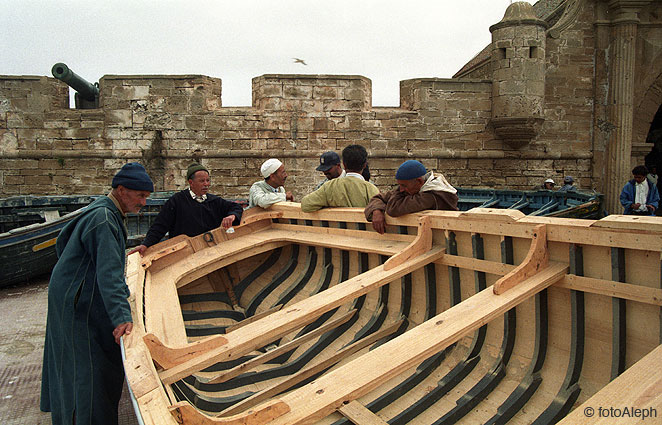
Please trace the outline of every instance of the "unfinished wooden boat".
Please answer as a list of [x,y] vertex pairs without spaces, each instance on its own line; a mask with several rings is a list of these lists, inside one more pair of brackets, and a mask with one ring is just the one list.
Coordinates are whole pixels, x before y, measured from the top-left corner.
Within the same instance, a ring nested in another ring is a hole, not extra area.
[[387,220],[387,234],[375,233],[360,209],[337,208],[306,214],[295,203],[280,203],[267,210],[251,209],[232,234],[219,229],[194,238],[176,237],[128,258],[127,274],[135,330],[124,341],[126,375],[139,418],[144,424],[336,424],[555,423],[567,416],[565,423],[587,423],[605,419],[597,408],[662,409],[661,305],[662,219],[651,217],[611,216],[598,220],[532,217],[515,210],[476,209],[466,212],[427,211]]

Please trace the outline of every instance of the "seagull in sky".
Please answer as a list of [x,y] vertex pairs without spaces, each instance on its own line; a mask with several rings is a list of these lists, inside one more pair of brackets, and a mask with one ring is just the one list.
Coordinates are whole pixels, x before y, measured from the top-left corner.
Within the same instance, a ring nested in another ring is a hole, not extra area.
[[307,65],[303,59],[297,58],[293,58],[294,62],[295,63],[299,63],[303,65]]

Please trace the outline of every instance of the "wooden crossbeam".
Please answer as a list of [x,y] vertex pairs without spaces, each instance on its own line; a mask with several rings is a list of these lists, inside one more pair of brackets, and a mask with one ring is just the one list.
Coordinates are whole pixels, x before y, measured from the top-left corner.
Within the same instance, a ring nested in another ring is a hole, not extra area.
[[362,404],[355,400],[345,404],[338,408],[338,412],[339,412],[353,423],[359,425],[385,425],[389,424],[374,413],[368,409]]
[[314,361],[308,364],[298,372],[293,374],[286,379],[260,391],[221,412],[222,415],[235,414],[252,407],[291,388],[297,384],[327,369],[363,349],[397,331],[402,323],[402,319],[380,330],[341,349],[329,357],[322,360]]
[[501,295],[495,295],[490,287],[484,290],[392,340],[331,372],[302,387],[280,397],[290,408],[289,412],[275,419],[271,424],[276,425],[311,423],[326,417],[344,403],[361,397],[399,374],[416,365],[509,310],[562,278],[567,273],[568,265],[561,263],[551,263],[548,267],[515,286]]
[[224,334],[228,340],[227,344],[165,371],[161,372],[160,376],[164,384],[170,384],[218,362],[237,358],[271,342],[292,331],[312,322],[322,314],[353,300],[428,264],[436,260],[444,253],[444,248],[433,246],[430,251],[406,262],[387,271],[381,265],[290,306],[279,311],[262,320],[248,324],[238,331]]
[[204,383],[213,384],[221,383],[233,378],[247,371],[297,347],[323,334],[328,331],[336,328],[346,322],[356,313],[355,308],[342,316],[321,326],[316,329],[262,354],[223,372],[212,378],[206,381],[198,376],[198,380]]

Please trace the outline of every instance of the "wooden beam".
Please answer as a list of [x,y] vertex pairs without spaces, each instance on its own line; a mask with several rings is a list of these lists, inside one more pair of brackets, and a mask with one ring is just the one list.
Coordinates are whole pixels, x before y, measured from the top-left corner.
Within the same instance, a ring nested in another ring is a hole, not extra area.
[[387,425],[389,424],[374,413],[368,409],[362,404],[355,400],[343,405],[337,409],[342,415],[353,423],[359,425]]
[[403,250],[387,260],[384,264],[384,270],[389,270],[429,250],[432,246],[432,233],[430,227],[430,219],[428,216],[424,216],[419,219],[418,232],[416,237],[413,242]]
[[256,208],[251,208],[244,211],[240,225],[245,225],[253,223],[262,220],[269,220],[281,218],[283,215],[283,211],[275,211],[265,210],[259,207],[254,207]]
[[145,344],[148,348],[154,362],[161,367],[165,369],[173,367],[184,362],[189,359],[227,343],[227,339],[220,335],[215,335],[190,343],[183,347],[169,347],[165,345],[153,334],[146,334],[143,338]]
[[198,380],[204,383],[213,384],[221,383],[233,378],[284,353],[297,347],[321,335],[326,332],[339,326],[346,322],[357,312],[353,309],[337,319],[325,324],[310,332],[281,345],[274,349],[262,354],[223,372],[213,378],[206,381],[199,377]]
[[402,321],[400,320],[341,349],[329,357],[320,361],[310,363],[305,366],[299,371],[289,376],[284,380],[256,393],[240,402],[235,404],[221,412],[222,415],[237,414],[285,391],[299,383],[327,369],[357,352],[393,333],[401,326]]
[[284,403],[278,400],[274,400],[264,404],[257,409],[252,409],[244,414],[233,417],[220,418],[212,417],[202,413],[187,402],[180,402],[171,406],[169,410],[179,424],[190,425],[250,425],[267,424],[272,420],[288,412],[290,408]]
[[495,275],[503,276],[515,269],[516,265],[507,264],[494,261],[477,259],[475,258],[446,254],[434,263],[437,264],[483,272]]
[[[610,424],[619,423],[659,423],[662,406],[662,344],[645,356],[600,390],[581,405],[568,414],[559,424],[568,425]],[[624,408],[629,409],[629,416],[624,415]],[[635,409],[639,409],[636,417]],[[616,417],[615,408],[619,413]]]
[[258,313],[239,322],[233,325],[226,327],[226,333],[234,331],[249,324],[268,316],[280,310],[284,305],[277,305],[267,310],[260,313]]
[[238,331],[225,334],[228,339],[228,344],[168,370],[161,372],[160,377],[166,385],[174,382],[221,361],[232,360],[267,344],[311,322],[324,313],[351,301],[428,264],[439,258],[444,252],[443,248],[434,246],[430,251],[386,272],[381,265],[336,285],[320,293],[314,295],[256,322],[250,323]]
[[571,275],[569,274],[561,281],[553,285],[556,287],[576,290],[613,297],[625,299],[648,304],[662,306],[662,289],[647,287],[635,284],[616,282],[616,281]]
[[498,295],[502,294],[509,289],[528,278],[533,276],[548,265],[549,261],[549,257],[546,244],[546,225],[540,225],[536,226],[532,236],[531,245],[526,257],[520,265],[506,275],[495,282],[493,287],[494,293]]
[[289,425],[315,422],[329,415],[345,402],[357,399],[375,389],[390,379],[411,368],[487,323],[561,279],[567,273],[568,265],[561,263],[551,263],[548,267],[501,295],[495,295],[490,287],[482,291],[390,341],[370,351],[342,366],[318,378],[313,382],[280,397],[281,401],[287,403],[291,411],[273,421],[271,425]]

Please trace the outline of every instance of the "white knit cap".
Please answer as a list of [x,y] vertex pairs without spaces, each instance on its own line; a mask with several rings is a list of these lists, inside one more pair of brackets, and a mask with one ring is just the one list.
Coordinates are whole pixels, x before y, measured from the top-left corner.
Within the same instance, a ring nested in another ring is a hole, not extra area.
[[543,182],[546,183],[551,183],[555,184],[554,180],[550,178],[547,179]]
[[262,175],[265,179],[275,172],[283,165],[281,161],[275,158],[270,158],[262,164],[260,170]]

